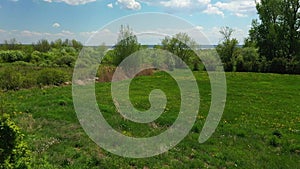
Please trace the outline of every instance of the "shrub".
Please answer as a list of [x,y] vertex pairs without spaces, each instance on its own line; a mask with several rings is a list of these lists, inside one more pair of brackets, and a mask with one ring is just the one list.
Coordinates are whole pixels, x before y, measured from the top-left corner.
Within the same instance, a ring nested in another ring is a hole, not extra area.
[[37,83],[43,85],[59,85],[67,81],[67,74],[61,70],[53,69],[44,69],[40,71],[38,76],[37,79]]
[[101,82],[111,82],[112,80],[112,78],[116,69],[115,67],[109,66],[100,66],[97,73],[98,81]]
[[12,62],[19,61],[23,61],[25,59],[25,55],[24,52],[15,50],[10,50],[12,51],[0,51],[0,60],[3,62],[11,63]]
[[238,72],[242,72],[247,71],[245,69],[244,60],[242,56],[238,56],[236,62],[236,71]]
[[31,74],[29,74],[25,76],[22,76],[21,81],[22,81],[21,88],[31,88],[37,86],[37,81],[36,77]]
[[256,48],[251,47],[248,47],[240,49],[239,48],[238,55],[236,63],[236,71],[243,72],[258,72],[259,70],[259,65],[258,63],[259,55]]
[[280,74],[286,73],[286,70],[287,62],[285,58],[274,58],[271,63],[270,66],[270,72],[273,73],[282,73]]
[[62,56],[64,57],[60,57],[55,60],[55,64],[57,64],[59,66],[64,66],[71,67],[73,66],[75,62],[75,58],[71,56]]
[[17,66],[25,66],[23,67],[28,66],[34,66],[32,65],[34,64],[23,61],[17,61],[13,63],[12,64],[12,65]]
[[224,71],[229,72],[233,71],[233,63],[230,61],[226,62],[223,63]]
[[287,64],[287,73],[292,74],[300,74],[300,61],[292,61],[288,63]]
[[0,86],[2,89],[9,90],[18,90],[21,86],[22,85],[21,74],[13,69],[11,68],[7,68],[2,72],[0,74]]
[[35,64],[39,63],[42,59],[41,57],[41,53],[39,51],[35,51],[31,53],[30,62]]
[[30,152],[26,144],[23,140],[24,135],[22,134],[21,134],[20,130],[10,118],[8,114],[3,114],[0,118],[0,168],[3,169],[24,169],[29,168],[30,162]]

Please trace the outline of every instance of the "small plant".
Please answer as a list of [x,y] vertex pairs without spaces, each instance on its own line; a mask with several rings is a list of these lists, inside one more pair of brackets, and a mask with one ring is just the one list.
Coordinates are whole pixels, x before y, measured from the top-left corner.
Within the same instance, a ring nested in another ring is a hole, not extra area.
[[19,127],[15,125],[15,123],[11,120],[9,115],[5,114],[3,114],[0,120],[0,169],[24,169],[29,168],[30,162],[30,152],[28,149],[27,145],[23,140],[24,135],[21,133]]

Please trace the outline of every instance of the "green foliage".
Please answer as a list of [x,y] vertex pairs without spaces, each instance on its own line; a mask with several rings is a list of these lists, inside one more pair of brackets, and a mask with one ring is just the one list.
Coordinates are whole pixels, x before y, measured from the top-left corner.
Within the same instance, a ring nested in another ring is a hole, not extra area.
[[233,71],[234,62],[236,55],[238,41],[235,38],[231,39],[232,34],[234,30],[228,27],[225,27],[220,30],[220,32],[224,39],[222,43],[217,46],[216,49],[223,63],[224,69],[226,71]]
[[38,84],[47,85],[59,85],[67,81],[68,81],[67,74],[63,71],[55,69],[50,69],[46,68],[48,69],[44,69],[39,72],[39,76],[37,78],[37,82]]
[[25,60],[25,56],[24,52],[15,50],[10,50],[8,51],[0,51],[0,61],[2,62],[11,63],[17,61],[23,61]]
[[243,48],[239,49],[238,54],[238,56],[236,60],[236,71],[241,72],[258,72],[259,70],[259,55],[256,49],[257,48],[249,47],[245,47],[247,48]]
[[42,53],[48,52],[51,48],[50,44],[49,44],[48,40],[44,39],[41,39],[43,40],[39,40],[36,44],[33,44],[35,50],[39,51],[40,52],[44,52]]
[[21,132],[19,127],[15,125],[15,123],[10,119],[9,115],[5,114],[1,114],[3,115],[0,118],[0,168],[3,169],[23,169],[30,168],[30,152],[28,149],[27,145],[23,140],[24,135]]
[[176,56],[177,56],[181,59],[176,59],[175,62],[175,66],[176,68],[180,68],[184,65],[183,63],[188,64],[186,65],[194,66],[193,64],[198,61],[195,52],[192,50],[196,50],[197,43],[190,37],[185,33],[179,33],[172,37],[165,37],[162,41],[162,49],[167,50]]
[[9,90],[16,90],[24,88],[28,88],[41,87],[41,85],[58,85],[64,82],[70,81],[71,77],[72,69],[70,68],[43,68],[30,65],[26,65],[29,63],[20,65],[14,64],[13,66],[9,65],[5,65],[2,67],[0,67],[0,89]]
[[[298,168],[300,159],[299,110],[298,104],[300,95],[296,92],[299,88],[300,76],[290,76],[274,74],[240,73],[226,73],[228,92],[225,111],[221,121],[212,137],[205,144],[199,144],[198,138],[208,113],[211,103],[211,91],[209,79],[205,72],[194,72],[198,85],[201,97],[201,107],[192,131],[188,134],[183,141],[166,153],[157,156],[144,159],[133,159],[123,158],[112,154],[100,148],[86,135],[77,119],[72,102],[72,86],[38,89],[22,90],[15,92],[8,92],[4,93],[7,100],[17,103],[16,109],[23,112],[29,112],[17,116],[15,121],[25,130],[27,135],[26,140],[33,152],[33,168],[68,168],[77,169],[88,168],[163,168],[201,168]],[[176,82],[165,72],[156,72],[154,76],[138,77],[133,80],[130,86],[130,98],[132,103],[136,108],[144,110],[150,107],[149,94],[153,89],[160,89],[164,91],[168,100],[166,107],[160,118],[149,124],[138,124],[125,119],[117,113],[111,97],[111,83],[96,83],[95,89],[96,99],[102,114],[110,125],[120,133],[130,134],[137,138],[155,136],[167,130],[177,118],[180,110],[180,92]],[[214,54],[209,52],[208,56]]]
[[270,66],[270,70],[269,71],[273,73],[282,73],[280,74],[286,73],[287,61],[287,59],[283,58],[274,58],[271,62]]
[[66,66],[69,67],[73,67],[73,66],[75,62],[75,58],[71,56],[64,56],[60,57],[55,60],[55,64],[57,64],[57,65],[62,67]]
[[4,44],[2,45],[0,45],[0,49],[3,50],[20,50],[22,47],[21,43],[19,42],[14,38],[13,38],[9,40],[4,40]]
[[8,67],[10,68],[6,68],[4,71],[0,72],[0,86],[2,89],[9,90],[17,90],[21,87],[22,83],[21,77],[21,73],[20,73],[16,71],[12,68]]
[[118,42],[115,46],[114,51],[113,62],[115,66],[118,66],[124,59],[140,49],[140,45],[138,42],[136,35],[135,36],[129,26],[126,27],[122,25],[120,29],[119,37],[118,38]]
[[300,43],[299,42],[300,34],[299,30],[300,26],[300,0],[261,0],[256,7],[259,15],[260,23],[256,20],[253,21],[251,30],[249,31],[250,39],[250,43],[255,44],[259,47],[259,51],[260,55],[265,57],[269,62],[275,58],[282,58],[293,59],[298,56],[299,56],[300,52],[299,47]]

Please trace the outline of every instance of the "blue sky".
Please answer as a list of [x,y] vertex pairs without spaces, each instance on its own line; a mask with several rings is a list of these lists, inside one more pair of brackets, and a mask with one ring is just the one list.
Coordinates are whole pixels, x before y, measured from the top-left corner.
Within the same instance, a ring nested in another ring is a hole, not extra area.
[[[189,22],[202,31],[211,42],[216,45],[221,38],[219,33],[220,27],[227,26],[231,27],[236,30],[234,36],[242,43],[243,39],[247,36],[250,26],[251,20],[257,18],[254,0],[0,0],[0,42],[13,38],[15,38],[22,43],[30,43],[35,42],[40,39],[45,39],[54,40],[60,38],[64,39],[67,38],[80,40],[84,44],[93,33],[109,23],[124,16],[146,12],[158,12],[165,13],[179,17]],[[117,27],[116,30],[105,30],[105,34],[110,34],[117,39]],[[151,21],[149,24],[144,24],[144,31],[151,25]],[[152,31],[158,31],[158,29]]]

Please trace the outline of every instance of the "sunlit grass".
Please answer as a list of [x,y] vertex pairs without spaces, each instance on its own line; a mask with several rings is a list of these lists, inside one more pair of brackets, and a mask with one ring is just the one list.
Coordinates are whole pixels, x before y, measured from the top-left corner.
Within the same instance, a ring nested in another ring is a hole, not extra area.
[[[201,96],[201,105],[197,120],[189,135],[178,145],[168,152],[158,156],[146,159],[129,159],[116,156],[100,148],[88,138],[80,126],[73,108],[71,86],[25,90],[5,93],[5,99],[16,108],[12,111],[21,113],[16,113],[16,121],[23,129],[26,135],[26,139],[34,153],[34,168],[41,168],[176,168],[299,168],[300,160],[300,76],[268,74],[244,73],[226,73],[228,89],[226,107],[221,121],[216,131],[210,139],[204,144],[198,144],[198,138],[210,106],[210,84],[206,73],[196,71],[195,76],[197,80]],[[139,77],[131,82],[131,101],[138,109],[147,109],[150,105],[148,99],[150,91],[157,88],[162,89],[167,95],[168,103],[162,117],[149,124],[137,124],[124,119],[117,112],[112,100],[110,92],[110,83],[100,83],[96,85],[96,93],[100,108],[107,121],[117,130],[128,136],[147,137],[161,133],[173,123],[177,116],[180,103],[180,92],[174,80],[166,74],[160,72],[150,77]]]

